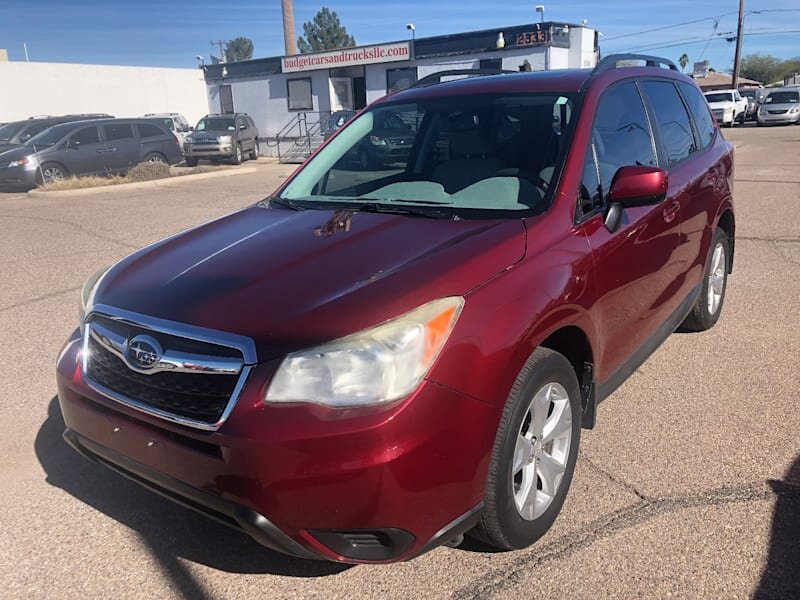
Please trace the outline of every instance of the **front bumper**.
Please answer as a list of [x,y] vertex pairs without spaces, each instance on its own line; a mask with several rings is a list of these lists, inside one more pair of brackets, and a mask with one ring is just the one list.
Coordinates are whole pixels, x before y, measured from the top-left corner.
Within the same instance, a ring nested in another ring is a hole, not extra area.
[[80,341],[77,332],[65,346],[57,366],[58,395],[70,443],[83,453],[167,497],[243,531],[267,547],[295,556],[347,562],[391,562],[410,559],[469,529],[479,517],[486,475],[499,414],[495,408],[433,383],[425,382],[410,398],[383,409],[334,410],[312,405],[264,406],[261,397],[276,364],[256,365],[229,418],[216,433],[193,430],[140,413],[97,394],[84,383],[79,365]]
[[712,112],[714,117],[718,123],[725,124],[729,124],[733,122],[733,111],[725,111],[714,109]]
[[232,157],[234,154],[234,144],[184,144],[184,156],[190,158],[195,158]]
[[758,123],[763,124],[791,124],[800,122],[800,113],[790,114],[792,113],[772,114],[763,114],[759,112],[757,116]]
[[36,175],[36,170],[26,170],[23,166],[10,168],[6,167],[0,167],[0,188],[29,190],[37,186]]

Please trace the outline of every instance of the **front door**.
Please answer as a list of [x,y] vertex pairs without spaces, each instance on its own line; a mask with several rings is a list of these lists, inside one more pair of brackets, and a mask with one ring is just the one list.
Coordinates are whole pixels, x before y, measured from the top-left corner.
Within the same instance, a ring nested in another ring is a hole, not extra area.
[[353,79],[349,77],[330,77],[331,101],[331,111],[337,111],[346,110],[350,111],[354,110],[353,89]]
[[104,172],[104,157],[106,153],[106,146],[100,139],[98,127],[94,126],[88,126],[79,129],[70,136],[66,145],[58,151],[57,161],[62,162],[71,175],[88,175]]
[[597,373],[598,380],[603,383],[628,360],[644,349],[660,334],[658,330],[676,308],[677,291],[674,286],[680,279],[682,267],[677,257],[680,228],[679,207],[670,196],[661,204],[625,209],[622,224],[612,233],[603,224],[610,186],[615,173],[620,167],[638,165],[659,166],[651,127],[637,85],[630,80],[612,87],[601,97],[596,114],[590,145],[587,152],[582,185],[579,213],[584,215],[582,226],[592,247],[597,296],[594,315],[603,344],[601,361],[602,371]]

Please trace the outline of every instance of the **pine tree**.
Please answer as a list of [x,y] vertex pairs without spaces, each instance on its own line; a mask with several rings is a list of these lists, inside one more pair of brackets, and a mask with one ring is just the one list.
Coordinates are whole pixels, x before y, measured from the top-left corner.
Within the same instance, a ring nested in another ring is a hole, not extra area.
[[240,36],[233,39],[227,43],[225,51],[226,59],[228,62],[232,62],[251,59],[253,55],[253,42],[249,38]]
[[326,7],[322,7],[312,20],[303,24],[304,35],[298,39],[298,47],[301,53],[308,53],[356,46],[355,38],[347,33],[346,29],[342,26],[337,14]]

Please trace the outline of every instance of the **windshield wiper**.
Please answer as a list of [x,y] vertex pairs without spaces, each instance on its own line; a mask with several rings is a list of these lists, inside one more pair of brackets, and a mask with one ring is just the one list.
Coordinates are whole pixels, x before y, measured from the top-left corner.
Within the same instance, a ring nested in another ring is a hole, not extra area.
[[448,202],[431,200],[418,200],[414,199],[392,198],[359,197],[358,200],[361,200],[374,203],[402,203],[423,205],[452,205],[452,202]]
[[267,202],[270,206],[274,204],[296,211],[302,211],[306,210],[306,208],[291,200],[281,198],[277,197],[270,197]]
[[458,220],[459,216],[447,212],[435,209],[425,209],[421,207],[396,206],[396,205],[373,202],[366,202],[362,203],[354,203],[352,210],[362,212],[367,212],[385,214],[393,214],[417,216],[428,218]]

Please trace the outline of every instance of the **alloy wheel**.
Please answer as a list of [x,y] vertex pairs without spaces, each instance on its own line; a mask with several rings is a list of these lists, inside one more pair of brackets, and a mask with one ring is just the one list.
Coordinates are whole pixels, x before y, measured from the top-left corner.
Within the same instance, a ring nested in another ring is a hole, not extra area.
[[50,184],[64,179],[64,174],[62,170],[58,167],[53,166],[49,166],[44,168],[42,172],[42,179],[45,184]]
[[715,247],[712,255],[711,264],[711,268],[708,275],[708,284],[707,307],[710,315],[715,315],[720,306],[724,292],[725,280],[726,262],[725,249],[723,243],[718,243]]
[[568,392],[559,382],[547,383],[536,392],[528,408],[517,436],[511,469],[514,502],[521,517],[529,521],[539,518],[548,508],[557,494],[567,467],[572,439],[572,412]]

